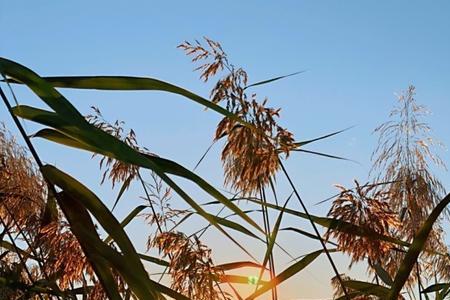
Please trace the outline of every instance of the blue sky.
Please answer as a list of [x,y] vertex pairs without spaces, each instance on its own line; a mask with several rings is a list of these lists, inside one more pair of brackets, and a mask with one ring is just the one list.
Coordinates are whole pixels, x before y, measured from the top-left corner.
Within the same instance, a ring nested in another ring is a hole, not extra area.
[[[0,25],[3,29],[0,55],[26,65],[41,75],[122,75],[149,76],[169,81],[207,97],[211,85],[200,82],[189,60],[176,46],[181,42],[207,36],[222,43],[232,63],[247,69],[251,82],[301,70],[305,73],[254,90],[261,98],[268,96],[270,105],[282,108],[281,123],[293,132],[298,140],[309,139],[325,133],[355,125],[353,129],[331,139],[313,145],[310,149],[340,155],[356,160],[358,164],[295,154],[287,161],[287,166],[312,212],[325,215],[329,205],[313,206],[316,202],[334,193],[333,183],[351,184],[353,177],[365,182],[370,165],[370,156],[377,138],[370,132],[386,119],[396,99],[394,93],[406,89],[409,84],[416,85],[418,102],[427,106],[433,113],[427,120],[434,129],[433,134],[446,144],[450,145],[446,115],[450,112],[450,95],[448,88],[450,81],[450,2],[444,1],[163,1],[12,1],[0,0]],[[118,93],[63,90],[64,94],[84,113],[89,113],[91,105],[98,106],[109,120],[121,119],[136,130],[141,143],[160,155],[173,159],[191,168],[209,145],[219,116],[177,96],[154,92]],[[88,154],[66,149],[40,141],[35,142],[45,160],[73,173],[111,203],[115,193],[109,186],[98,187],[100,172]],[[324,259],[314,264],[307,275],[294,278],[284,285],[283,300],[297,297],[327,297],[330,293],[327,276],[332,273]],[[215,185],[221,185],[220,148],[215,148],[197,171]],[[226,252],[218,235],[209,234],[209,243],[220,261],[242,258],[241,253]],[[286,235],[279,238],[299,255],[320,246],[312,242],[288,239]],[[139,189],[130,189],[129,200],[119,203],[118,214],[124,215],[139,203]],[[41,105],[29,92],[22,88],[15,88],[21,103]],[[146,236],[138,223],[128,229],[138,241]],[[0,110],[0,120],[12,127],[11,121],[4,108]],[[449,187],[450,178],[446,172],[436,170],[445,186]],[[280,178],[280,189],[285,195],[289,192]],[[448,151],[442,151],[442,158],[449,164]],[[340,268],[345,269],[347,260],[339,258]],[[27,122],[29,133],[38,128]],[[287,219],[286,225],[299,225]]]

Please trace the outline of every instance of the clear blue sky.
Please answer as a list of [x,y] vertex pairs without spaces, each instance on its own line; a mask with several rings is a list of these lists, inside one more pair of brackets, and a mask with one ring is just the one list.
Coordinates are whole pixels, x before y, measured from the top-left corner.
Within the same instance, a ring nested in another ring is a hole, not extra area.
[[[311,149],[348,157],[361,163],[357,164],[294,154],[287,165],[312,212],[326,214],[329,205],[312,206],[318,201],[334,193],[333,183],[350,184],[354,177],[364,181],[370,168],[370,155],[377,139],[370,132],[386,118],[395,100],[394,94],[413,84],[417,87],[417,99],[434,113],[428,118],[436,137],[450,146],[446,115],[450,113],[450,1],[159,1],[14,1],[0,0],[0,25],[2,29],[0,55],[24,64],[42,75],[125,75],[150,76],[169,81],[206,96],[211,86],[200,82],[188,58],[176,47],[180,42],[206,36],[221,42],[233,63],[247,69],[251,82],[306,69],[303,74],[254,90],[262,97],[267,96],[273,106],[282,107],[282,124],[294,132],[298,140],[311,138],[324,133],[354,125],[353,129],[328,141],[317,143]],[[85,114],[91,105],[98,106],[109,120],[121,119],[135,129],[142,144],[159,154],[178,161],[191,168],[209,144],[219,116],[179,97],[160,93],[110,93],[64,90],[64,94]],[[66,149],[40,141],[35,141],[45,160],[73,173],[111,203],[114,195],[109,186],[98,187],[100,173],[87,154]],[[331,273],[325,260],[313,264],[306,275],[291,279],[285,286],[284,298],[329,296],[328,277]],[[215,149],[198,171],[216,186],[221,184],[221,168],[218,160],[219,150]],[[280,240],[298,255],[320,247],[312,242],[280,236]],[[223,241],[212,233],[208,237],[219,261],[242,258],[241,253],[233,254],[222,246]],[[139,191],[131,189],[128,200],[121,203],[118,212],[122,216],[138,203]],[[19,101],[40,106],[27,90],[18,88]],[[136,224],[130,227],[130,232],[138,239],[143,239],[146,233]],[[12,127],[11,121],[4,108],[0,110],[0,120]],[[450,186],[450,178],[447,173],[438,171],[446,188]],[[450,165],[448,152],[444,151],[441,157]],[[32,124],[26,124],[30,133],[37,128]],[[340,267],[342,272],[347,262],[341,258]],[[299,225],[287,220],[286,225]],[[287,265],[280,263],[279,270]]]

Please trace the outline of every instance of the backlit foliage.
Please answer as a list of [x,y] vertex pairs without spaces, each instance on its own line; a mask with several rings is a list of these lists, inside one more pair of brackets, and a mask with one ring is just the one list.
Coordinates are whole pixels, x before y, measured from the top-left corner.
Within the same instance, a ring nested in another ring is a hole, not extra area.
[[[376,180],[393,183],[379,187],[389,195],[389,206],[398,213],[401,226],[395,233],[407,241],[411,241],[437,203],[443,198],[445,191],[442,184],[433,174],[431,170],[432,164],[446,168],[443,162],[433,150],[433,146],[442,146],[429,135],[431,129],[428,124],[422,121],[423,117],[428,114],[426,108],[418,104],[415,99],[415,86],[409,86],[407,90],[398,96],[397,105],[390,114],[391,120],[379,126],[374,131],[379,134],[378,146],[374,153],[374,161],[373,170]],[[448,253],[444,242],[440,223],[436,222],[434,231],[429,237],[427,243],[427,249],[440,249],[444,253]],[[394,251],[384,263],[387,270],[393,275],[398,270],[403,254]],[[442,260],[442,257],[425,253],[420,258],[434,265],[434,260]],[[437,272],[441,276],[448,277],[445,268]],[[429,268],[423,270],[432,278],[435,274],[426,272]]]
[[[164,185],[161,179],[156,175],[157,174],[152,173],[150,175],[150,182],[144,182],[148,192],[148,196],[142,197],[149,205],[153,205],[155,209],[155,213],[144,213],[145,218],[150,225],[159,224],[164,231],[168,230],[169,224],[174,226],[178,223],[176,221],[181,217],[187,214],[189,210],[185,210],[174,208],[171,202],[172,198],[172,190]],[[149,240],[153,239],[150,235]]]
[[256,94],[248,95],[246,91],[248,79],[246,71],[229,63],[227,55],[223,50],[220,44],[205,37],[207,48],[197,41],[193,44],[186,42],[178,46],[188,55],[193,57],[192,62],[207,61],[197,68],[201,73],[201,78],[206,81],[219,72],[225,70],[228,74],[219,80],[211,92],[211,100],[215,103],[224,103],[227,109],[253,126],[245,126],[230,118],[226,117],[218,124],[215,136],[216,140],[226,137],[225,145],[222,151],[222,158],[225,174],[225,183],[246,195],[251,195],[269,183],[279,169],[279,154],[284,153],[287,157],[291,150],[295,148],[293,136],[289,131],[278,125],[276,120],[279,116],[280,109],[271,108],[267,107],[267,99],[261,102],[257,101]]
[[[13,281],[14,289],[0,287],[0,293],[9,295],[2,299],[43,299],[29,290],[30,286],[41,280],[52,278],[62,291],[72,289],[75,285],[80,286],[86,285],[88,280],[95,283],[94,273],[83,252],[77,240],[58,211],[51,218],[46,214],[47,192],[46,185],[38,170],[30,159],[25,149],[18,145],[2,124],[0,131],[0,159],[2,163],[0,169],[0,217],[3,229],[2,239],[14,248],[14,244],[21,247],[25,247],[24,252],[20,255],[13,251],[2,248],[0,266],[0,277]],[[101,300],[106,298],[100,285],[97,289],[97,297],[87,289],[85,294],[92,300]],[[16,241],[8,241],[8,231]]]
[[[301,256],[284,269],[275,271],[274,253],[279,251],[293,258],[276,237],[279,231],[300,233],[303,238],[321,239],[319,231],[314,227],[315,234],[299,228],[282,226],[282,217],[303,218],[326,228],[325,240],[351,257],[350,266],[367,259],[369,273],[374,275],[371,283],[354,281],[344,275],[344,285],[338,275],[332,281],[336,297],[343,299],[348,292],[353,299],[401,299],[408,292],[414,300],[413,288],[423,289],[424,279],[450,281],[448,250],[443,240],[443,228],[436,218],[450,201],[450,195],[441,200],[445,189],[431,172],[431,164],[444,165],[432,150],[433,141],[427,134],[430,128],[419,120],[425,110],[415,103],[413,86],[399,97],[398,107],[391,114],[393,120],[378,127],[375,131],[380,134],[379,145],[374,154],[373,182],[350,189],[337,185],[340,193],[333,203],[327,217],[310,216],[286,170],[282,169],[305,213],[278,205],[275,176],[281,165],[280,157],[287,157],[296,147],[334,135],[341,131],[302,143],[294,143],[293,135],[278,124],[279,110],[267,107],[267,99],[259,101],[255,94],[247,94],[248,89],[283,77],[248,85],[247,72],[231,64],[219,43],[205,38],[206,44],[185,42],[179,46],[199,64],[200,79],[206,82],[223,73],[211,91],[211,101],[172,84],[150,78],[122,77],[85,77],[43,78],[17,63],[0,58],[0,70],[6,82],[27,85],[54,110],[46,112],[29,106],[11,109],[11,114],[48,126],[33,136],[81,149],[94,149],[100,154],[101,184],[110,179],[113,188],[120,183],[120,190],[115,205],[132,184],[138,184],[145,204],[135,208],[120,222],[108,207],[86,187],[55,167],[47,165],[38,170],[28,157],[27,152],[14,141],[4,128],[0,128],[0,299],[79,299],[87,300],[164,298],[206,300],[243,299],[233,284],[254,284],[256,289],[247,299],[254,299],[267,292],[272,291],[272,300],[278,300],[277,286],[299,273],[323,253],[327,255],[336,274],[340,274],[324,242],[321,250]],[[97,108],[86,119],[52,86],[61,87],[119,90],[159,90],[185,96],[226,116],[217,125],[214,141],[225,139],[221,157],[224,168],[224,182],[236,192],[231,200],[203,179],[174,161],[160,158],[139,145],[134,130],[125,131],[123,122],[108,123]],[[200,239],[209,228],[214,228],[227,239],[226,247],[237,246],[254,260],[229,262],[214,266],[212,252]],[[137,216],[143,216],[148,223],[147,252],[159,252],[159,258],[138,253],[124,228]],[[245,244],[232,235],[238,233],[245,237],[265,242],[266,250],[263,263],[257,261]],[[243,211],[233,203],[235,199],[247,199],[249,204],[259,204],[263,214],[264,230],[250,216],[256,209]],[[175,177],[188,181],[208,195],[207,203],[190,196],[176,181]],[[192,216],[198,216],[207,221],[206,226],[194,233],[183,233],[180,225]],[[229,274],[232,270],[244,268],[270,271],[270,279]],[[154,274],[147,271],[154,265],[167,266],[160,278],[169,280],[170,287],[155,281]],[[269,220],[272,208],[279,217],[272,229]],[[189,205],[186,210],[175,207],[182,198]],[[233,297],[221,288],[226,284]],[[368,295],[372,288],[379,297]],[[39,162],[38,155],[31,149],[35,160]],[[22,135],[31,147],[27,133]],[[265,193],[269,182],[272,193]]]
[[[392,211],[389,205],[389,195],[383,191],[375,190],[376,186],[367,184],[362,186],[355,179],[356,189],[347,189],[339,184],[340,195],[334,200],[328,215],[334,218],[348,222],[373,231],[379,234],[389,236],[392,231],[399,228],[400,223],[395,212]],[[333,230],[327,232],[326,238],[336,238],[339,246],[339,249],[351,255],[351,264],[367,258],[370,264],[377,263],[383,260],[392,248],[392,244],[387,242],[364,236],[356,236],[349,233]]]
[[195,235],[191,238],[179,232],[165,232],[156,236],[151,246],[156,246],[162,253],[164,257],[170,257],[170,262],[169,271],[172,278],[172,282],[171,287],[175,290],[180,292],[191,299],[205,300],[232,299],[228,296],[219,290],[217,281],[223,276],[223,272],[214,267],[211,257],[211,250],[201,243],[199,239]]
[[[105,120],[99,108],[95,107],[91,107],[95,113],[86,116],[87,121],[95,126],[120,140],[124,141],[129,146],[143,152],[149,152],[144,148],[140,148],[137,143],[135,132],[131,129],[125,134],[123,126],[125,122],[117,120],[113,123],[110,123]],[[105,168],[101,183],[104,183],[106,177],[110,178],[113,188],[116,183],[125,183],[127,187],[137,176],[139,168],[137,167],[109,157],[103,156],[100,160],[100,169]]]
[[[390,114],[391,120],[376,128],[375,133],[379,134],[378,145],[373,155],[374,162],[372,172],[374,183],[361,186],[356,182],[356,189],[348,189],[338,186],[342,193],[334,200],[329,215],[387,236],[392,236],[411,243],[437,203],[443,198],[445,192],[442,184],[431,172],[432,163],[445,168],[443,161],[432,150],[435,145],[441,146],[429,136],[430,127],[421,120],[427,113],[426,109],[415,102],[415,88],[411,85],[406,91],[399,95],[397,104]],[[402,249],[390,243],[337,231],[328,231],[327,237],[336,237],[340,248],[351,256],[353,263],[367,258],[370,272],[374,274],[373,264],[379,264],[394,278],[405,256],[406,249]],[[424,251],[419,258],[420,262],[407,282],[408,291],[411,292],[419,277],[449,279],[449,259],[440,222],[436,222],[432,231],[427,240]]]
[[25,230],[28,234],[32,234],[36,227],[40,226],[40,218],[45,201],[46,193],[45,185],[39,172],[35,167],[26,154],[25,149],[19,146],[6,130],[3,124],[0,124],[0,197],[0,214],[2,219],[12,232],[16,232],[20,229]]

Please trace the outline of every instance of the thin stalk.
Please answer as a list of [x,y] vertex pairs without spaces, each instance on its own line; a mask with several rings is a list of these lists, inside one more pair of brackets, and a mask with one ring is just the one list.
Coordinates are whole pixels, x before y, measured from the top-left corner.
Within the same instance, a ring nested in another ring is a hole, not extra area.
[[[44,258],[42,254],[42,249],[41,251],[39,256],[38,254],[38,253],[23,231],[20,227],[17,221],[14,216],[11,212],[6,203],[2,202],[5,209],[14,223],[18,230],[20,235],[22,235],[23,238],[28,247],[31,251],[34,256],[39,267],[46,280],[50,282],[49,276],[48,275],[43,266],[41,261],[37,258],[40,256],[41,259],[45,259]],[[55,296],[59,299],[61,299],[59,295]],[[60,292],[59,290],[56,292]],[[41,250],[40,246],[39,247]]]
[[[264,205],[267,203],[264,189],[261,185],[260,190],[260,196],[262,203],[261,205],[264,222],[264,227],[266,231],[266,243],[268,246],[269,242],[269,238],[271,234],[270,220],[269,222],[267,205]],[[272,281],[275,276],[275,269],[273,256],[273,252],[272,251],[269,255],[269,265],[270,281],[271,279]],[[273,300],[277,300],[278,299],[277,294],[277,289],[275,285],[271,290],[272,294],[272,298]]]
[[[8,228],[8,226],[5,222],[1,216],[0,217],[0,221],[3,227],[6,229],[6,233],[16,251],[16,253],[18,257],[20,262],[25,270],[26,273],[29,278],[30,281],[34,286],[35,282],[33,279],[32,275],[28,269],[28,268],[25,261],[22,256],[19,248],[15,242],[15,240],[12,236]],[[38,292],[38,297],[42,300],[44,300],[41,294],[39,293]]]
[[309,220],[312,226],[315,233],[321,244],[327,257],[338,280],[342,287],[345,297],[349,300],[351,299],[343,283],[342,277],[341,277],[339,272],[334,262],[318,229],[311,217],[311,216],[308,211],[306,206],[300,196],[297,190],[285,168],[283,163],[282,162],[279,158],[279,162],[283,172],[287,179],[294,192],[295,195],[303,209]]
[[[16,126],[19,130],[20,133],[24,139],[26,144],[37,164],[39,168],[40,169],[41,169],[43,165],[34,147],[28,137],[22,125],[18,119],[12,112],[12,108],[2,88],[0,86],[0,95],[12,118]],[[22,233],[26,242],[33,252],[34,255],[34,249],[29,243],[24,234]],[[11,88],[8,84],[14,99],[17,104],[17,100]],[[12,218],[14,218],[8,209],[7,209]],[[6,79],[3,73],[2,72],[2,76],[5,80]],[[48,279],[48,276],[43,272],[46,278]],[[42,268],[40,264],[38,265]],[[59,295],[58,298],[59,300]]]
[[[159,233],[162,234],[163,232],[162,228],[160,224],[155,210],[148,191],[144,181],[138,169],[137,174],[139,179],[145,193],[155,219]],[[167,271],[168,267],[166,266],[158,281],[159,282],[161,281]],[[169,252],[169,259],[173,260],[172,259],[172,256]]]
[[[211,227],[213,226],[210,224],[208,224],[208,225],[201,229],[195,232],[188,237],[191,237],[195,235],[198,235],[198,239],[199,238],[206,233],[207,230]],[[227,207],[223,206],[216,215],[217,218],[225,208]]]
[[43,166],[42,162],[40,159],[26,132],[18,119],[14,114],[12,111],[12,108],[6,96],[0,86],[0,95],[12,118],[15,124],[23,138],[31,154],[35,160],[40,170]]
[[139,171],[137,171],[137,174],[142,186],[149,203],[149,205],[155,218],[156,223],[159,231],[161,235],[163,232],[162,228],[157,217],[157,215],[152,202],[148,191],[145,185],[145,183]]
[[418,282],[418,286],[419,300],[422,300],[422,292],[421,287],[422,283],[421,285],[420,270],[419,265],[420,264],[416,263],[416,273]]

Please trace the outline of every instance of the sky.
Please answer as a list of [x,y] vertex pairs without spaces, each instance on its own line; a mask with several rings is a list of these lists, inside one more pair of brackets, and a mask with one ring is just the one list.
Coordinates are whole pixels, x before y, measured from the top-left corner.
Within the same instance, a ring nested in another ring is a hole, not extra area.
[[[213,84],[203,83],[190,60],[176,46],[185,40],[192,41],[206,36],[220,42],[232,63],[247,70],[250,83],[298,71],[305,71],[299,75],[253,89],[260,99],[268,98],[270,106],[282,108],[280,123],[294,133],[297,140],[305,140],[352,126],[349,130],[328,140],[316,143],[307,149],[348,157],[358,163],[340,161],[296,153],[287,160],[286,166],[311,212],[322,215],[327,213],[330,203],[314,205],[319,201],[335,193],[334,183],[350,186],[354,178],[366,183],[371,165],[370,158],[378,137],[372,134],[373,129],[386,120],[396,100],[396,95],[413,83],[417,90],[416,100],[432,112],[427,119],[433,130],[432,134],[445,144],[450,145],[446,115],[450,112],[450,17],[450,2],[446,1],[129,1],[12,1],[0,0],[0,25],[3,30],[0,45],[0,56],[17,61],[41,75],[126,75],[153,77],[171,82],[206,97]],[[98,106],[108,120],[120,119],[136,131],[140,143],[159,155],[172,159],[191,169],[211,142],[219,115],[181,97],[159,92],[109,92],[62,90],[65,96],[84,114],[92,113],[90,106]],[[96,161],[92,161],[89,154],[37,140],[35,144],[43,159],[69,172],[98,193],[111,207],[117,192],[109,184],[99,185],[101,174]],[[326,299],[332,294],[329,285],[331,270],[325,259],[321,258],[300,275],[292,278],[281,286],[281,300],[309,298]],[[218,262],[238,260],[245,256],[212,230],[204,236]],[[223,184],[219,145],[214,148],[196,171],[217,187]],[[297,256],[321,248],[317,243],[282,233],[278,240]],[[133,186],[116,210],[120,219],[141,202],[139,189]],[[126,228],[142,250],[150,230],[138,221]],[[20,103],[45,107],[29,91],[21,87],[14,87]],[[11,119],[4,108],[0,108],[0,119],[15,133]],[[282,226],[296,226],[310,230],[309,225],[287,217]],[[184,186],[203,203],[210,199],[183,181]],[[449,190],[450,177],[446,171],[437,169],[436,173]],[[284,179],[279,177],[279,192],[287,197],[290,192]],[[339,268],[344,272],[349,263],[345,257],[336,256]],[[262,258],[264,249],[252,241],[247,243]],[[281,270],[289,265],[289,259],[281,258],[276,269]],[[350,274],[364,275],[363,266],[357,266]],[[24,123],[30,134],[39,128],[34,124]],[[447,149],[440,152],[444,162],[450,163]],[[297,203],[291,202],[290,207],[300,209]],[[195,224],[185,230],[195,230]]]

